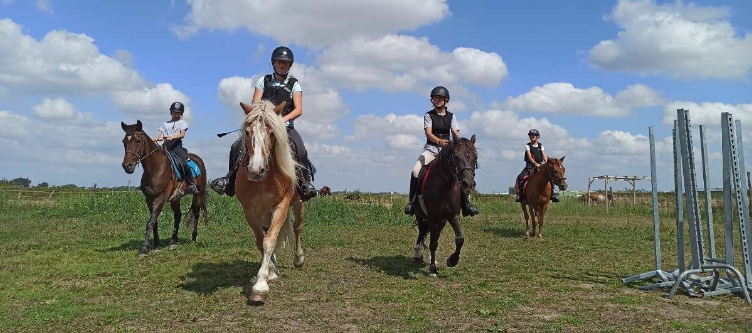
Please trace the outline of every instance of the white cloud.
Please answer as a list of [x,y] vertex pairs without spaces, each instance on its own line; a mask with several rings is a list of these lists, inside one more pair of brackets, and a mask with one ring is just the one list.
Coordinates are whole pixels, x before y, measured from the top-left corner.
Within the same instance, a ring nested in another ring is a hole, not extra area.
[[731,11],[728,7],[701,6],[693,3],[686,5],[680,1],[671,4],[657,5],[654,0],[619,0],[609,18],[622,28],[615,39],[601,41],[589,51],[588,59],[591,64],[606,70],[632,72],[651,75],[666,74],[675,77],[700,78],[745,78],[752,68],[752,32],[739,37],[729,19]]
[[423,143],[426,141],[421,142],[415,135],[401,134],[397,134],[385,137],[390,147],[394,149],[413,151]]
[[[285,2],[256,0],[233,1],[215,0],[187,0],[192,10],[184,19],[185,24],[173,26],[174,33],[182,38],[187,38],[202,29],[232,31],[239,28],[245,28],[253,33],[269,36],[284,44],[295,44],[315,48],[322,47],[357,36],[375,36],[415,29],[421,26],[437,22],[450,14],[446,0],[385,0],[381,1],[359,0],[342,1],[334,0],[309,1],[305,0],[290,0]],[[285,25],[279,23],[280,14],[284,16]]]
[[660,94],[654,90],[642,84],[631,85],[624,90],[617,93],[615,98],[598,87],[578,88],[570,83],[562,82],[553,82],[540,86],[536,86],[527,93],[514,97],[508,97],[502,106],[506,108],[518,111],[531,111],[588,115],[610,117],[621,117],[628,116],[631,112],[631,108],[659,105],[663,103]]
[[36,0],[36,7],[41,11],[48,14],[54,14],[54,13],[51,6],[50,0]]
[[52,120],[61,120],[74,118],[77,114],[74,106],[69,102],[61,98],[51,99],[45,98],[41,104],[34,106],[33,110],[35,115],[40,118]]
[[[406,134],[423,133],[423,117],[411,114],[407,115],[397,115],[392,112],[382,117],[371,114],[360,116],[355,119],[352,134],[345,137],[349,141],[359,141],[377,138],[384,136],[402,134]],[[378,136],[373,134],[378,132]]]
[[318,58],[321,75],[343,87],[358,90],[377,88],[387,91],[418,91],[422,93],[433,86],[439,84],[446,86],[452,91],[462,89],[461,84],[477,85],[487,87],[495,86],[508,76],[508,69],[501,56],[473,48],[459,47],[450,52],[444,52],[424,38],[402,35],[387,35],[376,38],[365,38],[359,37],[333,46],[323,51]]
[[158,129],[159,124],[170,119],[169,107],[173,102],[178,101],[182,102],[185,106],[184,119],[189,122],[193,119],[190,103],[190,98],[178,90],[168,83],[162,83],[151,89],[146,89],[123,92],[117,92],[113,94],[113,100],[115,104],[124,114],[133,119],[138,119],[150,126],[149,123],[153,124],[154,130]]
[[0,88],[12,92],[48,94],[59,93],[91,93],[130,90],[142,88],[146,84],[140,74],[134,70],[126,67],[119,61],[101,54],[91,37],[84,34],[76,34],[63,30],[52,30],[39,41],[28,35],[23,34],[21,26],[9,19],[0,19]]
[[133,67],[133,55],[129,52],[127,50],[119,49],[121,50],[117,50],[114,56],[117,60],[121,62],[124,66],[131,68]]

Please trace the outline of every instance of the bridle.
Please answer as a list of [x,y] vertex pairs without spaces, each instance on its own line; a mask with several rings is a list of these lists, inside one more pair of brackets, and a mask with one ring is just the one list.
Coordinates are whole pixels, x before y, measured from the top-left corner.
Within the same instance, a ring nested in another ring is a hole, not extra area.
[[549,165],[549,180],[555,185],[561,187],[561,182],[567,179],[566,178],[566,177],[559,178],[556,173],[556,172],[555,168],[551,165]]
[[[141,154],[144,150],[144,148],[142,144],[139,150],[139,153],[134,153],[136,152],[129,150],[131,149],[126,149],[126,155],[131,154],[135,156],[137,160],[136,161],[136,165],[138,165],[139,164],[153,153],[158,150],[162,148],[160,145],[157,145],[157,148],[142,156]],[[133,136],[138,135],[143,135],[143,132],[138,132],[138,131],[133,134]],[[130,140],[127,141],[130,143]]]
[[[461,146],[468,146],[468,143],[459,143],[452,148],[452,152],[447,162],[449,164],[450,168],[454,168],[453,178],[455,181],[459,180],[460,174],[466,170],[470,170],[475,178],[475,170],[479,168],[477,161],[474,165],[462,167],[458,169],[453,166],[452,162],[455,157],[454,150]],[[471,146],[467,148],[472,150]]]

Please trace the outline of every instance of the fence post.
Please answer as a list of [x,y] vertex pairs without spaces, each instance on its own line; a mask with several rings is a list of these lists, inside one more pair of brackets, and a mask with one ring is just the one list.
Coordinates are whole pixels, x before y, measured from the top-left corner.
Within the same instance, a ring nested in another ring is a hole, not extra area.
[[55,191],[53,190],[48,197],[48,199],[52,199],[51,198]]

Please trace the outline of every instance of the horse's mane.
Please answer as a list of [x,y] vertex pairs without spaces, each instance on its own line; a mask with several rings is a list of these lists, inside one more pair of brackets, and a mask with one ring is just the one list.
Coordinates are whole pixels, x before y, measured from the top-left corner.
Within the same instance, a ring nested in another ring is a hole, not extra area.
[[477,150],[474,146],[469,139],[462,137],[455,141],[450,141],[446,147],[442,148],[436,158],[437,159],[445,161],[449,161],[449,159],[453,153],[454,148],[458,146],[464,145],[465,146],[472,151],[477,154]]
[[[279,168],[284,175],[290,179],[293,184],[296,182],[296,170],[297,163],[293,158],[289,144],[289,140],[286,127],[281,117],[274,112],[274,105],[270,102],[266,100],[251,104],[251,111],[244,117],[243,127],[260,121],[262,128],[269,127],[273,136],[276,138],[275,153],[274,157]],[[246,131],[242,131],[244,145],[248,139]],[[268,150],[263,153],[268,156]],[[262,149],[266,150],[265,145]]]

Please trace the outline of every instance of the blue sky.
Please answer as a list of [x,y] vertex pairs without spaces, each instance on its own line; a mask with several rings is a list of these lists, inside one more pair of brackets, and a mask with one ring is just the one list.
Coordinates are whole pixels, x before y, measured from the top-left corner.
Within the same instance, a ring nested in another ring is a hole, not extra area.
[[[648,126],[656,126],[660,189],[672,190],[670,134],[676,108],[689,108],[693,125],[708,126],[712,185],[721,186],[719,113],[729,111],[744,124],[752,121],[752,2],[737,0],[687,2],[636,0],[608,1],[490,1],[394,0],[378,1],[292,0],[284,2],[215,0],[98,2],[0,0],[0,154],[0,178],[28,177],[37,182],[105,186],[139,182],[140,172],[127,176],[120,166],[123,156],[121,121],[132,124],[139,118],[155,137],[161,122],[169,118],[168,107],[175,99],[187,103],[190,129],[184,144],[206,160],[210,179],[226,173],[227,154],[234,135],[219,139],[214,134],[237,128],[242,114],[237,101],[250,101],[254,79],[270,71],[269,54],[276,45],[289,45],[297,56],[292,72],[300,79],[304,92],[304,113],[297,126],[318,169],[315,185],[348,190],[407,192],[409,172],[423,145],[422,114],[431,108],[427,94],[434,85],[446,85],[453,95],[449,107],[456,114],[464,135],[477,134],[479,149],[478,190],[485,193],[505,191],[523,166],[522,155],[528,129],[538,128],[550,156],[564,155],[570,189],[586,189],[589,175],[649,175]],[[752,143],[752,126],[743,131]],[[627,183],[614,182],[613,188],[625,188]],[[752,160],[752,147],[744,154]]]

